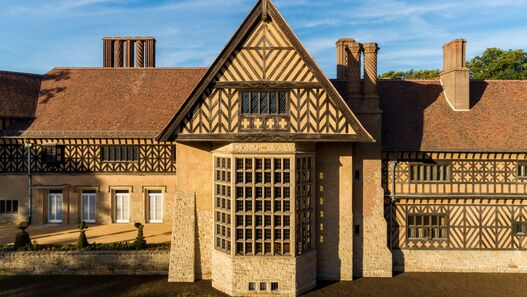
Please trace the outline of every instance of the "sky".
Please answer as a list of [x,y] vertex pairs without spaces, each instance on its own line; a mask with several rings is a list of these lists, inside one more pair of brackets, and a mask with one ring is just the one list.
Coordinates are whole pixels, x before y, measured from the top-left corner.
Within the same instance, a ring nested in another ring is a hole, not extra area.
[[[0,70],[36,73],[44,73],[55,67],[102,67],[102,36],[154,36],[157,41],[157,53],[156,62],[158,67],[190,67],[209,66],[217,56],[254,5],[257,0],[0,0]],[[306,48],[329,77],[335,77],[335,43],[338,38],[351,37],[360,42],[377,42],[381,49],[379,53],[379,73],[391,70],[429,69],[442,67],[442,44],[456,38],[464,38],[468,40],[467,50],[468,58],[481,54],[487,47],[497,47],[505,49],[527,48],[527,0],[326,0],[274,0],[275,4]]]

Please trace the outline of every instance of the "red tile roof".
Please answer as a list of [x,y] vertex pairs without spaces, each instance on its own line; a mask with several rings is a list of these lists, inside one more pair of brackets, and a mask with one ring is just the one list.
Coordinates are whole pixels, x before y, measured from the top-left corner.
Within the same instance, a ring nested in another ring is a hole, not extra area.
[[26,127],[22,124],[9,129],[19,129],[24,131],[18,136],[33,137],[137,137],[154,138],[166,125],[176,112],[205,72],[206,68],[152,68],[144,69],[74,68],[56,68],[46,74],[43,78],[34,115],[35,119]]
[[22,118],[32,117],[34,114],[42,76],[38,75],[12,72],[0,71],[0,118]]
[[467,112],[454,112],[446,101],[439,81],[386,80],[379,82],[379,91],[381,98],[381,108],[383,112],[383,150],[464,151],[527,151],[527,93],[527,81],[472,81],[470,86],[471,100],[471,110]]
[[[128,137],[155,138],[164,128],[206,72],[206,68],[158,68],[136,69],[94,68],[56,68],[43,76],[4,72],[0,72],[0,117],[29,117],[35,119],[26,124],[20,123],[10,128],[6,135],[30,137]],[[508,151],[527,150],[527,81],[471,81],[471,110],[467,112],[454,112],[447,103],[439,81],[397,80],[380,80],[379,85],[383,115],[383,150],[436,151]],[[341,81],[333,81],[338,90],[346,91]]]

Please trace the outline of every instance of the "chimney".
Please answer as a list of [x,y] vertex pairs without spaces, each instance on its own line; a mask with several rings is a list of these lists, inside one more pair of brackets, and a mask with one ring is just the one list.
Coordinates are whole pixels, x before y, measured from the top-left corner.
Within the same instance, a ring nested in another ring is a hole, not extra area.
[[377,84],[378,80],[377,73],[377,56],[379,48],[377,43],[367,43],[363,45],[364,51],[364,94],[365,106],[367,110],[378,110],[379,106],[379,98]]
[[351,38],[343,38],[338,40],[336,44],[337,48],[337,79],[339,80],[346,81],[347,91],[348,96],[347,100],[352,101],[361,99],[361,89],[360,91],[361,83],[360,79],[361,69],[361,61],[362,45]]
[[105,37],[103,40],[103,67],[112,68],[123,68],[121,67],[134,68],[155,67],[155,46],[156,40],[152,37]]
[[466,111],[470,110],[470,93],[469,89],[470,85],[469,70],[466,66],[466,40],[462,39],[456,39],[443,46],[444,56],[444,64],[440,79],[446,99],[449,104],[454,111]]

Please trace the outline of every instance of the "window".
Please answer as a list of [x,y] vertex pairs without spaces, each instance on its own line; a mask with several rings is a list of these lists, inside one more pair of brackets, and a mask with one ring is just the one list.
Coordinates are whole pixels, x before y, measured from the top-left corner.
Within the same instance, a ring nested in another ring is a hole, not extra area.
[[214,197],[215,201],[215,248],[230,254],[231,250],[231,196],[231,158],[217,157],[215,160],[215,181],[214,185],[215,193]]
[[236,229],[236,254],[241,255],[290,255],[291,249],[291,159],[287,158],[235,158],[235,181],[236,217],[235,221]]
[[313,177],[314,173],[313,171],[314,159],[310,157],[301,157],[296,159],[296,204],[298,211],[296,230],[297,251],[296,251],[297,255],[301,255],[303,251],[310,250],[312,247],[312,224],[313,226],[312,215],[313,209],[312,205],[314,200],[313,185]]
[[445,182],[450,181],[450,164],[411,164],[410,167],[410,171],[411,181],[416,182]]
[[278,282],[271,282],[271,291],[277,291],[278,289]]
[[408,230],[407,235],[408,239],[419,240],[439,240],[447,238],[447,229],[446,214],[408,214],[408,219],[407,224]]
[[0,200],[0,214],[17,213],[18,211],[18,200]]
[[527,222],[513,222],[512,227],[513,225],[513,235],[516,236],[526,236],[527,228]]
[[242,92],[241,96],[242,114],[265,115],[269,114],[274,115],[283,115],[287,114],[287,103],[288,105],[287,94],[284,92]]
[[62,162],[64,158],[64,147],[60,145],[54,144],[52,145],[44,145],[42,148],[42,159],[43,163],[50,165],[54,165],[62,163]]
[[63,194],[62,190],[50,190],[48,194],[48,213],[47,211],[48,217],[48,223],[62,223],[63,211]]
[[135,162],[139,160],[139,146],[127,145],[129,146],[101,146],[101,160],[104,162]]
[[256,289],[256,284],[253,282],[249,282],[248,287],[249,291],[255,291]]
[[260,291],[266,291],[267,289],[267,284],[264,282],[260,282]]
[[128,190],[116,190],[114,194],[114,219],[116,223],[128,223],[129,221],[129,211],[130,195]]
[[149,190],[147,196],[148,213],[148,217],[147,219],[149,223],[162,223],[163,221],[163,194],[161,190]]
[[518,164],[518,178],[523,178],[527,179],[527,163],[525,162],[521,162],[519,163]]
[[95,223],[96,221],[96,191],[94,190],[83,190],[81,194],[81,217],[82,221],[84,221],[88,223]]

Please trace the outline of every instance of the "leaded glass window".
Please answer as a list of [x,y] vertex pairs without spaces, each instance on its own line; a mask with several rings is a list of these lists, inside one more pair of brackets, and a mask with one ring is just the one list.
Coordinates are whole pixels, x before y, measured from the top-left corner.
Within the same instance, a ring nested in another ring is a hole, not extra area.
[[217,157],[215,159],[214,195],[215,203],[214,213],[215,219],[215,248],[230,254],[231,248],[231,217],[232,219],[231,210],[231,158]]
[[242,114],[263,115],[283,115],[287,114],[288,108],[288,97],[287,93],[283,92],[242,92],[241,95]]

